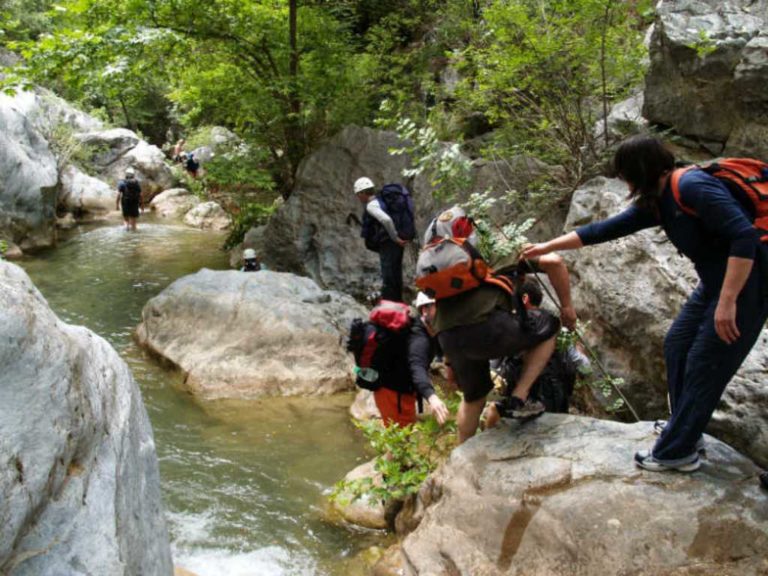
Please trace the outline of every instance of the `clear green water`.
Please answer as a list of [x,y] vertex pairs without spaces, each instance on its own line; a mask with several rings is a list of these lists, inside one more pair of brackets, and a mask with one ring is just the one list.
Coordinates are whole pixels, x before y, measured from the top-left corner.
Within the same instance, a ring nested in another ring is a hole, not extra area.
[[118,224],[79,230],[56,249],[20,262],[56,312],[67,322],[85,325],[110,341],[130,366],[140,386],[154,430],[159,459],[163,492],[175,563],[203,576],[336,575],[362,573],[359,551],[381,542],[381,534],[353,532],[324,521],[325,496],[336,481],[365,459],[363,441],[350,423],[347,410],[352,398],[348,395],[323,399],[275,399],[253,402],[234,401],[198,402],[182,390],[180,374],[162,367],[133,344],[132,335],[146,301],[179,277],[203,268],[227,269],[227,256],[219,250],[221,236],[143,219],[138,233],[126,233]]

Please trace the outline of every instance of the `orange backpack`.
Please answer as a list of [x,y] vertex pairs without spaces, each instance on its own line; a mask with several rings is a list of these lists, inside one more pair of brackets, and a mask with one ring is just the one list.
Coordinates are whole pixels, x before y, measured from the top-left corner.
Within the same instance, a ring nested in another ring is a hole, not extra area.
[[478,287],[484,283],[496,285],[512,295],[515,291],[513,281],[505,276],[496,276],[477,250],[467,238],[437,237],[423,249],[418,258],[415,284],[427,295],[437,300],[451,297]]
[[675,170],[671,177],[671,188],[676,203],[685,213],[696,216],[696,211],[684,205],[680,196],[679,183],[681,176],[689,170],[694,169],[700,169],[722,181],[729,190],[736,200],[751,207],[751,211],[754,217],[753,224],[761,234],[759,239],[763,242],[768,242],[768,164],[759,160],[746,158],[726,158],[701,166],[695,165]]

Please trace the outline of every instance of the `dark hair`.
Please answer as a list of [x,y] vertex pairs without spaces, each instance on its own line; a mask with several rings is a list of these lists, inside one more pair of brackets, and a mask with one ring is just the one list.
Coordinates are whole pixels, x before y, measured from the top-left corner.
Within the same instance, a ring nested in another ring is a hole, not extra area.
[[521,296],[527,294],[529,298],[529,301],[532,306],[539,307],[543,300],[543,293],[538,281],[527,277],[520,288],[520,292]]
[[629,138],[620,145],[614,156],[613,167],[615,175],[631,186],[630,197],[635,199],[636,203],[642,207],[655,209],[657,201],[662,191],[658,185],[660,177],[665,173],[675,169],[675,157],[658,138],[641,135]]

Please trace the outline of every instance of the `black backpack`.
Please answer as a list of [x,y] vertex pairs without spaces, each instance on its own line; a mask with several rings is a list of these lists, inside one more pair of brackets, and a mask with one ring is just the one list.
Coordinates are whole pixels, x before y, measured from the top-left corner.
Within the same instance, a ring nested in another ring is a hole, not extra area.
[[[530,392],[530,397],[543,403],[547,412],[556,413],[568,413],[570,398],[573,392],[576,379],[576,369],[568,359],[565,352],[555,351],[547,364],[535,382]],[[515,357],[504,359],[498,371],[507,384],[509,394],[522,373],[522,359]]]
[[[385,307],[401,307],[407,311],[406,304],[383,301],[380,305],[373,309],[368,320],[357,318],[352,321],[345,348],[354,355],[357,370],[356,385],[361,388],[374,391],[384,387],[402,393],[410,393],[414,390],[408,363],[408,342],[410,331],[410,324],[399,323],[396,329],[392,329],[386,319],[382,321],[376,311]],[[365,379],[367,369],[374,369],[378,376],[374,379]]]
[[[413,240],[416,236],[415,219],[412,198],[407,188],[400,184],[393,183],[385,185],[377,196],[381,208],[393,221],[399,237],[404,240]],[[390,238],[380,222],[368,214],[364,209],[361,234],[364,239],[366,248],[379,252],[380,244]]]
[[124,200],[131,202],[140,200],[141,190],[140,185],[136,179],[127,179],[120,181],[118,188],[122,194]]

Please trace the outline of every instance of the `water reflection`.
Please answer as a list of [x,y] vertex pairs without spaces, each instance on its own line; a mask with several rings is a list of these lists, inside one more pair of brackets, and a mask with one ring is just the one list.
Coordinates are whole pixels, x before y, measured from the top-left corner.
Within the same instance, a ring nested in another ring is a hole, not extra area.
[[362,441],[348,422],[347,410],[351,397],[324,399],[273,399],[255,402],[222,401],[199,403],[183,391],[180,375],[155,363],[132,342],[132,335],[146,301],[179,277],[204,268],[227,269],[227,256],[219,250],[223,237],[177,226],[142,220],[138,234],[127,232],[117,225],[82,229],[59,247],[21,263],[56,312],[67,322],[85,325],[107,339],[127,361],[141,387],[155,433],[175,562],[203,576],[300,575],[334,575],[362,573],[362,566],[353,559],[362,548],[380,542],[379,534],[355,534],[324,522],[324,496],[336,480],[364,459]]

